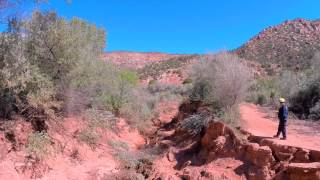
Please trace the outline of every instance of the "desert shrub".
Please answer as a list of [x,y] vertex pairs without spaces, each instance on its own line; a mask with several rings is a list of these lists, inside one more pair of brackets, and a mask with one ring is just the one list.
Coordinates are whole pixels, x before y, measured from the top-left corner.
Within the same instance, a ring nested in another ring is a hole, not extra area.
[[[134,97],[133,92],[137,85],[138,80],[138,76],[133,72],[126,70],[119,69],[115,65],[101,61],[97,60],[87,60],[79,63],[72,73],[72,88],[82,92],[81,96],[86,95],[84,96],[89,97],[85,104],[94,108],[108,110],[113,112],[118,115],[120,114],[120,109],[125,105],[133,101]],[[73,106],[75,105],[71,101],[69,105]],[[83,97],[79,97],[80,99]]]
[[266,104],[267,103],[267,99],[265,95],[263,94],[259,94],[257,98],[257,104],[262,105]]
[[86,109],[84,116],[85,114],[85,117],[88,121],[88,126],[91,128],[98,128],[107,129],[116,130],[117,118],[113,116],[113,115],[111,112],[103,110],[93,109],[95,108],[91,108],[87,110]]
[[77,137],[80,142],[84,142],[85,143],[91,147],[93,150],[97,145],[97,143],[99,139],[99,135],[95,130],[94,128],[88,127],[84,129],[80,131],[80,132]]
[[118,120],[111,112],[103,110],[99,110],[94,108],[90,108],[85,111],[84,116],[87,124],[85,128],[81,130],[79,134],[78,135],[78,140],[85,143],[90,146],[90,147],[95,148],[100,137],[97,130],[99,128],[102,130],[107,130],[105,129],[111,130],[116,132],[117,128],[116,123],[117,125]]
[[136,170],[120,170],[120,171],[114,174],[110,175],[106,175],[101,179],[106,180],[145,180],[145,177],[141,174],[134,171]]
[[320,116],[318,116],[319,112],[319,108],[320,96],[320,81],[318,80],[311,83],[305,88],[300,90],[297,94],[290,98],[290,110],[299,115],[301,116],[299,117],[305,118],[320,119]]
[[278,87],[280,96],[288,99],[296,94],[300,89],[304,89],[307,86],[308,80],[307,76],[304,74],[306,73],[300,72],[285,71],[281,73],[277,83],[278,83],[277,86]]
[[151,94],[147,91],[142,88],[137,88],[133,93],[132,100],[124,105],[120,110],[120,114],[121,116],[126,118],[128,123],[133,127],[137,128],[141,133],[147,133],[152,122],[151,119],[153,119],[156,115],[156,110],[155,112],[156,104],[160,101],[158,97]]
[[263,77],[257,78],[252,86],[251,85],[250,91],[250,95],[248,98],[248,100],[258,104],[262,105],[266,104],[275,106],[278,102],[278,97],[283,97],[288,100],[293,96],[301,89],[305,87],[307,83],[306,84],[307,77],[305,73],[301,72],[283,71],[283,72],[277,75],[267,77]]
[[[171,69],[177,69],[182,67],[193,61],[195,59],[199,57],[199,55],[183,55],[181,56],[176,56],[164,61],[153,63],[150,64],[139,70],[139,74],[141,79],[145,79],[148,77],[152,77],[155,79],[165,72],[166,72]],[[176,73],[181,74],[183,74],[177,71],[176,72]]]
[[301,117],[303,118],[307,118],[315,120],[319,120],[320,118],[320,112],[319,108],[320,100],[320,75],[319,71],[320,65],[320,54],[316,53],[311,62],[311,66],[309,70],[305,73],[305,78],[301,81],[303,81],[303,86],[300,87],[298,92],[291,96],[290,101],[290,109],[295,113]]
[[0,93],[1,99],[0,111],[0,115],[8,117],[12,112],[16,112],[25,116],[29,119],[36,117],[50,118],[64,107],[63,104],[66,100],[66,91],[69,87],[71,78],[70,73],[82,62],[86,60],[99,59],[105,45],[105,35],[104,30],[96,28],[95,26],[76,18],[69,21],[59,17],[55,13],[45,12],[46,13],[35,11],[31,18],[21,21],[16,20],[11,22],[6,32],[1,33],[0,48],[1,55],[0,58]]
[[212,121],[213,118],[205,114],[194,114],[196,115],[192,115],[186,118],[182,121],[179,124],[179,128],[188,132],[189,135],[194,136],[200,135],[207,126],[210,121]]
[[129,146],[128,143],[121,141],[109,141],[108,143],[113,149],[117,151],[121,151],[122,150],[127,151],[129,150]]
[[137,152],[131,151],[130,150],[129,146],[126,142],[120,141],[112,141],[112,140],[108,142],[109,146],[114,150],[114,154],[113,152],[114,157],[122,163],[123,168],[135,170],[136,169],[141,165],[146,163],[149,164],[154,160],[155,156],[154,157],[154,152],[147,150],[142,150]]
[[319,101],[317,102],[316,102],[314,106],[311,108],[310,107],[309,113],[310,113],[308,117],[311,119],[315,120],[319,120],[320,118],[320,101]]
[[49,78],[39,72],[39,68],[31,64],[24,56],[25,47],[23,41],[22,35],[10,32],[0,34],[0,49],[1,54],[0,59],[0,104],[0,114],[2,117],[9,118],[13,111],[14,112],[29,114],[29,118],[33,118],[31,116],[38,116],[34,114],[27,113],[33,109],[37,109],[47,115],[52,115],[54,109],[60,108],[59,102],[55,98],[56,93],[55,88]]
[[219,119],[227,124],[228,124],[233,128],[240,126],[238,125],[239,121],[238,121],[240,117],[239,107],[238,106],[234,106],[231,108],[229,108],[224,111],[221,112],[218,117]]
[[279,85],[277,76],[271,76],[269,77],[261,77],[256,79],[250,88],[249,91],[250,92],[247,97],[247,101],[255,103],[261,105],[266,105],[264,104],[272,105],[277,102],[277,96],[278,98],[280,93],[279,90],[278,85]]
[[226,52],[222,52],[215,55],[213,55],[211,59],[201,61],[193,67],[193,71],[191,76],[194,83],[194,87],[191,92],[191,98],[197,100],[202,100],[212,105],[219,106],[223,109],[229,108],[241,102],[244,98],[250,86],[251,79],[252,75],[248,67],[243,64],[241,59],[234,55]]
[[183,82],[183,84],[191,84],[192,83],[192,79],[190,78],[186,78]]
[[48,155],[49,155],[50,151],[51,141],[51,139],[47,133],[43,132],[36,132],[34,133],[33,133],[28,137],[26,146],[28,153],[32,153],[36,155],[36,157],[40,158],[41,159]]

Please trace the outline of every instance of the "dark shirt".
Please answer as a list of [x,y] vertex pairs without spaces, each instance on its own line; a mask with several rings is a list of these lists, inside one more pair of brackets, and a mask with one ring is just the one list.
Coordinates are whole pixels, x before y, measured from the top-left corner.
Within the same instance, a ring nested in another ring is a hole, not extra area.
[[288,117],[288,107],[285,105],[284,105],[280,107],[278,112],[278,116],[279,120],[283,122],[287,121]]

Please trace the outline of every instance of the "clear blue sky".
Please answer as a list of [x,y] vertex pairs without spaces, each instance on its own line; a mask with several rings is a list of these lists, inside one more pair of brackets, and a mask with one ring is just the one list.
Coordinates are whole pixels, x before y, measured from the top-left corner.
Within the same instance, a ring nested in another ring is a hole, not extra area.
[[89,0],[73,0],[70,5],[63,0],[51,0],[44,8],[58,11],[59,15],[69,18],[76,16],[96,24],[106,29],[108,34],[107,39],[107,51],[123,50],[136,51],[153,51],[173,53],[204,53],[213,52],[224,49],[232,49],[238,47],[260,31],[269,26],[280,23],[288,19],[292,19],[300,17],[310,19],[315,19],[320,18],[320,0],[226,0]]

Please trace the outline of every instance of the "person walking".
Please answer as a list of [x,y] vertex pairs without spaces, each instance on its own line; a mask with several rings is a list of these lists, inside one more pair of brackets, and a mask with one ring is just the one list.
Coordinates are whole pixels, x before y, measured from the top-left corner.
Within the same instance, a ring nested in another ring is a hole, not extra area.
[[284,136],[280,139],[285,140],[287,139],[286,130],[288,115],[288,108],[286,104],[286,102],[284,98],[280,98],[279,100],[281,107],[279,108],[278,115],[279,122],[277,134],[273,137],[276,138],[278,138],[282,132],[282,136]]

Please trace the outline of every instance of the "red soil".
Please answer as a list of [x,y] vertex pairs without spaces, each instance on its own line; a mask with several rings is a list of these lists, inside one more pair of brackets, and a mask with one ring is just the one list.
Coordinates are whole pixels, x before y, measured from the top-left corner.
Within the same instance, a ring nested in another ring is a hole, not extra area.
[[[51,180],[77,179],[81,180],[98,179],[105,177],[105,175],[115,173],[119,171],[119,161],[115,159],[113,154],[114,150],[108,144],[109,141],[119,141],[126,142],[129,146],[129,151],[136,151],[141,145],[145,144],[144,138],[135,130],[130,129],[123,119],[118,122],[119,132],[115,133],[110,131],[101,130],[99,133],[101,136],[95,149],[93,149],[86,144],[78,141],[75,136],[85,125],[84,121],[80,118],[74,117],[72,118],[66,118],[61,122],[49,125],[49,136],[53,139],[52,153],[39,165],[33,166],[29,166],[26,160],[27,154],[24,145],[17,151],[8,152],[12,144],[4,138],[2,133],[0,133],[0,179],[21,180],[26,180],[37,177],[37,178]],[[22,137],[22,135],[26,136],[32,132],[30,124],[25,121],[19,121],[13,131],[15,133],[17,142],[25,144],[26,137]],[[22,130],[19,126],[25,127]]]
[[[254,135],[264,137],[270,139],[276,134],[278,125],[277,119],[271,117],[265,112],[260,108],[252,104],[242,104],[240,107],[240,112],[242,117],[241,119],[243,126],[245,130]],[[320,150],[320,136],[316,136],[317,132],[312,128],[308,128],[309,132],[310,133],[301,133],[301,129],[307,128],[302,124],[295,123],[293,120],[289,119],[288,123],[287,132],[288,136],[287,140],[274,139],[272,140],[278,144],[300,147],[305,149],[316,150]]]

